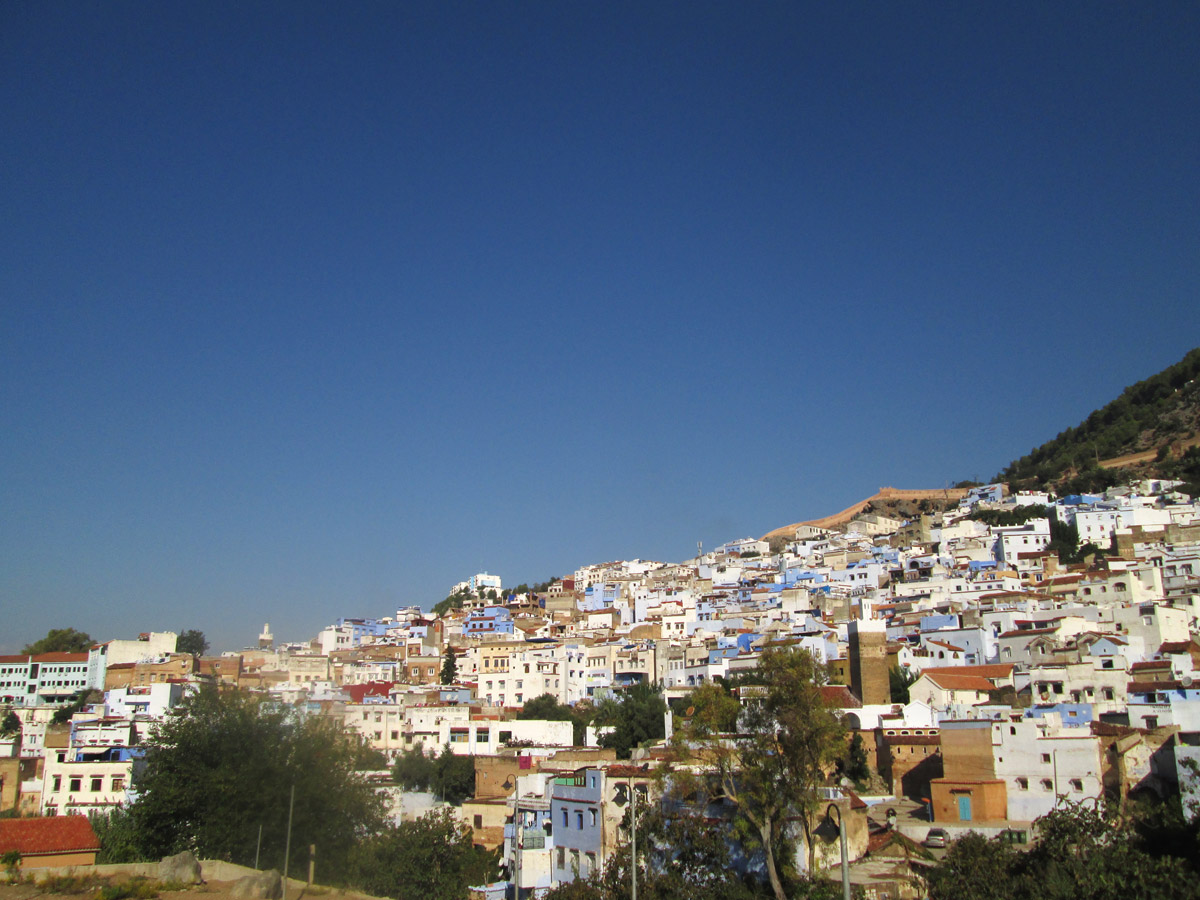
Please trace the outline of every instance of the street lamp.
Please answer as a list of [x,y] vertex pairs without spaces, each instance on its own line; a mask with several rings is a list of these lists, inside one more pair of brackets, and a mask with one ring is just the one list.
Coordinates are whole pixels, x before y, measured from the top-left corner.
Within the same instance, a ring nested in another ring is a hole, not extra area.
[[848,857],[847,838],[844,820],[840,809],[836,803],[830,803],[826,812],[826,818],[831,817],[833,813],[837,813],[836,822],[839,834],[841,861],[841,871],[843,894],[843,900],[850,900],[851,896],[848,865]]

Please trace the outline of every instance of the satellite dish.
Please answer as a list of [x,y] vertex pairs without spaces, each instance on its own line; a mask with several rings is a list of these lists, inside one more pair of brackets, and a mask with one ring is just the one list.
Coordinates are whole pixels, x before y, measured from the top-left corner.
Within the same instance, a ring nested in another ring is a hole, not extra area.
[[1193,679],[1191,675],[1185,675],[1180,678],[1180,683],[1185,687],[1191,687],[1193,683]]

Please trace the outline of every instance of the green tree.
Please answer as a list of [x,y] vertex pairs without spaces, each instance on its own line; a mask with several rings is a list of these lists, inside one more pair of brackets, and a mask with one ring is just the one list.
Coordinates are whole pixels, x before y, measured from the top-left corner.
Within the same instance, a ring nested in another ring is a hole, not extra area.
[[930,900],[1011,900],[1013,887],[1012,871],[1015,860],[1015,853],[1010,844],[996,840],[990,840],[977,833],[970,832],[952,844],[944,857],[927,875]]
[[1194,866],[1195,836],[1179,842],[1160,843],[1161,834],[1140,832],[1137,815],[1118,819],[1093,806],[1064,803],[1034,823],[1040,839],[1027,853],[1014,853],[1003,841],[970,833],[953,844],[944,859],[927,874],[930,900],[1132,900],[1182,900],[1195,897],[1200,874]]
[[436,758],[425,755],[422,745],[406,751],[397,760],[393,768],[393,775],[397,783],[406,790],[417,791],[432,791],[441,800],[454,805],[458,805],[475,794],[475,772],[473,757],[454,755],[447,744]]
[[571,717],[571,707],[565,704],[560,703],[555,696],[549,693],[544,693],[526,702],[516,715],[516,719],[527,720],[569,721]]
[[581,747],[585,742],[587,726],[592,723],[596,711],[590,702],[582,701],[572,706],[560,703],[554,695],[545,693],[525,703],[515,716],[519,720],[571,721],[573,726],[573,743]]
[[470,830],[461,826],[448,809],[428,813],[416,821],[403,823],[365,840],[355,848],[351,858],[350,881],[357,888],[371,895],[399,900],[462,900],[470,885],[491,882],[496,876],[497,855],[472,846]]
[[600,747],[616,749],[618,757],[626,759],[630,757],[632,749],[653,741],[662,739],[665,735],[665,714],[667,706],[660,693],[657,685],[646,682],[638,682],[621,691],[617,697],[603,700],[597,707],[594,722],[600,726],[611,726],[613,730],[599,738]]
[[868,758],[861,733],[855,731],[846,750],[845,756],[838,761],[838,769],[841,775],[851,780],[859,788],[870,779],[871,775]]
[[190,629],[182,632],[177,639],[176,649],[177,653],[186,653],[195,656],[203,656],[208,650],[210,645],[203,632],[195,629]]
[[46,653],[61,652],[76,653],[87,652],[95,642],[87,633],[76,631],[73,627],[63,629],[51,629],[46,636],[33,643],[26,645],[21,652],[24,655],[38,655]]
[[434,779],[435,761],[425,754],[422,746],[418,745],[403,752],[396,760],[393,767],[393,778],[398,785],[405,790],[412,791],[423,791],[428,790]]
[[917,679],[917,675],[910,669],[897,665],[889,668],[889,676],[890,698],[892,703],[906,704],[910,702],[909,688]]
[[450,594],[442,600],[435,604],[431,611],[434,616],[441,617],[451,610],[461,609],[465,603],[474,598],[474,596],[469,590],[463,589]]
[[814,831],[819,823],[820,787],[825,784],[838,752],[845,746],[845,731],[838,717],[826,704],[820,688],[828,679],[828,670],[803,649],[770,649],[763,653],[758,666],[764,685],[741,688],[743,704],[734,734],[728,728],[732,707],[723,687],[715,685],[693,693],[693,714],[683,721],[676,746],[684,756],[708,768],[719,783],[721,794],[735,809],[735,832],[749,848],[761,848],[771,889],[777,900],[786,900],[781,867],[787,842],[786,825],[791,817],[799,818],[808,850],[810,872],[815,866]]
[[0,737],[8,738],[21,733],[21,723],[19,718],[11,709],[5,713],[0,721]]
[[146,860],[141,848],[141,842],[137,824],[131,811],[127,807],[119,806],[104,812],[90,813],[89,818],[100,845],[100,850],[96,857],[97,864],[109,864],[141,862]]
[[55,710],[51,720],[51,724],[60,725],[70,722],[72,718],[93,700],[93,692],[98,699],[102,699],[102,694],[85,689],[81,689],[74,694],[69,702]]
[[[325,717],[301,717],[293,710],[249,695],[206,688],[192,695],[151,733],[146,743],[145,765],[133,783],[138,797],[130,806],[142,855],[155,859],[189,849],[201,856],[248,865],[254,861],[258,828],[262,826],[262,861],[282,870],[290,803],[294,793],[292,848],[316,844],[323,877],[337,881],[344,876],[347,855],[354,844],[382,826],[382,802],[368,783],[356,772],[363,744],[349,738],[339,724]],[[300,875],[306,864],[303,854],[294,853],[292,875]]]
[[440,675],[440,682],[444,685],[450,685],[455,683],[458,677],[456,657],[453,648],[447,646],[442,665]]

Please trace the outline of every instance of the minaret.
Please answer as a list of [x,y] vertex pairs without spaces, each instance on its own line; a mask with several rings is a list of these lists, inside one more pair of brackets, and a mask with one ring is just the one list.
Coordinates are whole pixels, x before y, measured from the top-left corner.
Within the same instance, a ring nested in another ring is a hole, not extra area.
[[269,623],[265,623],[263,629],[258,638],[258,647],[262,650],[269,650],[273,648],[273,636],[270,631],[269,627]]
[[852,619],[849,623],[849,653],[851,690],[865,706],[891,703],[886,644],[886,632],[884,622],[878,619]]

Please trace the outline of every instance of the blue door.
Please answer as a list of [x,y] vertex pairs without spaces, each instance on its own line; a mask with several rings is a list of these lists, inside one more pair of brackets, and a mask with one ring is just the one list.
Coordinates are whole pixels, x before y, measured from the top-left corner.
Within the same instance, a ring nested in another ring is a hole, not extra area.
[[958,804],[959,820],[964,822],[972,820],[972,814],[971,797],[968,795],[960,795],[958,798]]

